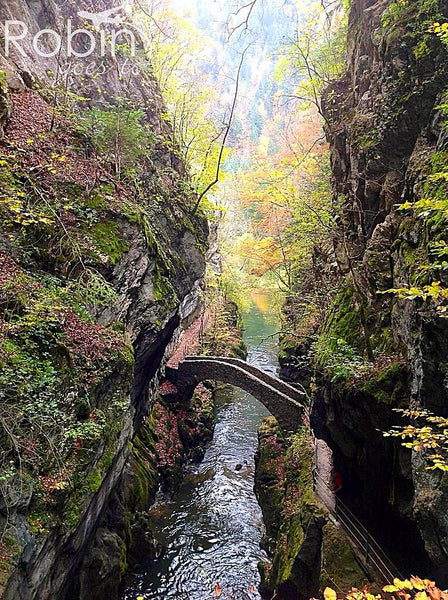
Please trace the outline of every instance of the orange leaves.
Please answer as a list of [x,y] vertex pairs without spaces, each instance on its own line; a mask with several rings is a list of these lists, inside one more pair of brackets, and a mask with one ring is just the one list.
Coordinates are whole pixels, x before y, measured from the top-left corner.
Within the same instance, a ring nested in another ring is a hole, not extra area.
[[283,258],[280,246],[276,240],[270,237],[266,237],[262,239],[255,239],[252,235],[247,234],[239,240],[238,249],[238,254],[243,258],[247,260],[249,264],[250,272],[255,275],[262,275],[274,269],[283,262]]
[[[408,579],[402,580],[395,578],[392,584],[384,586],[382,590],[388,594],[392,594],[393,600],[410,600],[411,598],[415,600],[448,600],[448,591],[443,591],[438,588],[434,582],[427,579],[422,580],[421,578],[413,576]],[[367,588],[360,590],[354,588],[345,596],[345,600],[383,600],[383,596],[371,594]],[[332,589],[327,587],[324,592],[324,600],[337,600],[337,593]]]
[[[217,598],[221,597],[222,591],[222,589],[219,583],[220,582],[216,582],[214,590],[215,596]],[[249,588],[249,593],[252,594],[256,591],[255,590],[254,585],[251,584]],[[333,599],[328,599],[331,600]]]
[[436,587],[435,582],[426,579],[422,580],[421,578],[414,576],[410,578],[402,581],[397,578],[394,579],[393,585],[388,585],[383,588],[383,591],[393,594],[393,598],[400,598],[404,600],[410,600],[411,596],[418,600],[448,600],[448,591],[442,591]]

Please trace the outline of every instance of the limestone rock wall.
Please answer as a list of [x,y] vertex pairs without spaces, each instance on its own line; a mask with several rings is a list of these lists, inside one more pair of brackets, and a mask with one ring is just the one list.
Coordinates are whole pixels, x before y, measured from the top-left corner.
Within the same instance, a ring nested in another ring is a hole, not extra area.
[[[54,75],[74,66],[63,49],[59,55],[46,60],[37,58],[29,39],[23,41],[25,56],[15,51],[8,57],[0,56],[0,137],[15,189],[22,189],[24,181],[35,182],[37,192],[43,189],[55,206],[67,204],[58,214],[56,224],[45,230],[45,223],[32,224],[21,230],[13,223],[12,228],[23,233],[23,242],[11,244],[9,225],[1,218],[0,249],[39,287],[51,278],[62,287],[82,276],[83,271],[98,274],[116,294],[115,300],[90,304],[82,327],[101,332],[114,331],[112,338],[129,350],[118,356],[113,354],[89,392],[91,409],[102,411],[108,420],[108,440],[97,439],[80,484],[64,491],[48,507],[49,521],[44,527],[33,512],[37,509],[35,489],[11,508],[0,505],[0,521],[6,522],[11,549],[7,571],[0,574],[5,600],[62,599],[77,590],[80,597],[115,597],[120,577],[126,566],[126,496],[123,476],[137,467],[130,455],[133,440],[150,414],[166,350],[182,324],[197,310],[205,267],[208,232],[206,219],[190,210],[194,204],[186,170],[176,152],[161,95],[148,65],[123,77],[123,68],[130,63],[124,54],[103,59],[94,53],[91,59],[104,68],[93,77],[60,74],[56,89],[68,92],[62,97],[85,108],[129,98],[141,112],[149,140],[147,148],[134,163],[140,184],[120,179],[112,165],[100,161],[90,148],[88,136],[63,117],[64,107],[60,96],[55,107]],[[56,2],[52,0],[1,0],[0,23],[13,19],[24,21],[32,34],[46,27],[63,33],[67,17],[73,18],[73,27],[82,25],[78,10],[97,12],[114,7],[113,1]],[[77,398],[79,382],[65,359],[55,358],[55,369],[64,379],[66,399]],[[76,239],[76,252],[66,252],[60,240],[54,247],[54,237],[65,230],[69,239]],[[54,152],[62,157],[54,173],[40,167]],[[78,572],[85,555],[90,554],[90,575]],[[18,147],[21,160],[14,166],[10,155]],[[77,39],[77,51],[82,51],[84,41]],[[146,60],[141,51],[134,63]],[[120,404],[120,412],[115,414],[111,407]],[[149,498],[153,492],[150,482],[146,491]]]
[[[421,458],[382,438],[381,433],[400,421],[393,409],[407,406],[424,407],[443,415],[448,415],[446,322],[429,303],[410,302],[377,293],[395,287],[409,285],[418,268],[428,260],[428,246],[437,234],[437,224],[425,225],[415,216],[398,211],[397,204],[420,199],[425,192],[424,181],[437,161],[440,165],[446,155],[447,134],[439,106],[447,89],[447,50],[437,37],[428,33],[429,24],[448,17],[447,1],[393,3],[386,0],[352,0],[349,21],[348,69],[345,77],[328,88],[323,96],[327,135],[331,145],[334,202],[341,210],[334,241],[342,289],[329,312],[323,333],[327,348],[341,337],[362,355],[367,353],[367,339],[378,358],[370,375],[341,383],[320,374],[312,421],[317,435],[325,438],[334,450],[336,464],[346,475],[345,497],[371,525],[383,523],[376,531],[392,549],[395,545],[397,562],[403,559],[402,568],[418,567],[439,578],[439,585],[447,585],[448,559],[448,501],[446,476],[426,471]],[[317,359],[320,373],[325,372],[326,355],[324,350]]]

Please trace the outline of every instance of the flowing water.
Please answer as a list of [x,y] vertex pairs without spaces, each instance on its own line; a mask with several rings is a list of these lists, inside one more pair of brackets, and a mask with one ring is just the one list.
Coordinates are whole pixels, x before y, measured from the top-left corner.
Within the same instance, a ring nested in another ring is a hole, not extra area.
[[[150,512],[154,525],[153,533],[156,541],[164,548],[159,559],[153,561],[141,572],[133,573],[122,600],[135,600],[141,596],[146,600],[162,600],[166,598],[189,600],[205,600],[215,598],[215,586],[218,582],[222,590],[221,599],[241,600],[262,598],[257,591],[259,580],[257,563],[267,557],[259,547],[264,531],[261,511],[254,493],[254,456],[257,446],[257,430],[262,418],[268,414],[264,406],[248,394],[238,389],[225,387],[217,395],[217,422],[213,439],[201,464],[191,469],[170,502],[160,501]],[[248,362],[274,374],[277,367],[277,326],[267,309],[269,297],[264,294],[253,294],[251,307],[244,316],[245,329],[244,338],[249,353]]]

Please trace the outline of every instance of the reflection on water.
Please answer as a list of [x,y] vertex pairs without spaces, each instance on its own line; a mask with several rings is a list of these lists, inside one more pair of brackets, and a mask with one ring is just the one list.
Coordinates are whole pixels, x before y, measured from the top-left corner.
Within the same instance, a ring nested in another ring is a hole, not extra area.
[[[165,598],[192,600],[203,600],[214,597],[215,585],[218,581],[222,589],[221,598],[237,600],[260,598],[257,589],[259,582],[257,562],[267,557],[259,547],[264,530],[261,512],[253,492],[254,478],[254,456],[257,445],[257,430],[262,418],[268,413],[261,403],[242,390],[225,387],[217,392],[217,423],[213,439],[201,464],[192,469],[180,486],[171,502],[158,504],[150,512],[154,526],[154,538],[164,549],[159,559],[153,561],[141,572],[133,574],[128,587],[122,596],[123,600],[134,600],[141,595],[146,600],[161,600]],[[272,373],[276,372],[277,338],[275,334],[279,326],[259,310],[268,302],[266,296],[260,293],[255,296],[250,310],[244,315],[245,329],[244,338],[249,350],[248,361]],[[250,593],[251,584],[256,589]]]

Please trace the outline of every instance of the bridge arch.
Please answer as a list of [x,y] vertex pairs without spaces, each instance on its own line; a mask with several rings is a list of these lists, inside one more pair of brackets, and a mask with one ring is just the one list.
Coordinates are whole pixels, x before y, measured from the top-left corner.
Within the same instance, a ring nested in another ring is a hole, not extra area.
[[296,431],[302,423],[305,409],[306,394],[279,379],[240,359],[223,357],[191,356],[180,362],[175,373],[176,383],[186,387],[194,387],[203,380],[215,380],[238,387],[249,393],[259,400],[271,413],[277,420],[284,431]]

